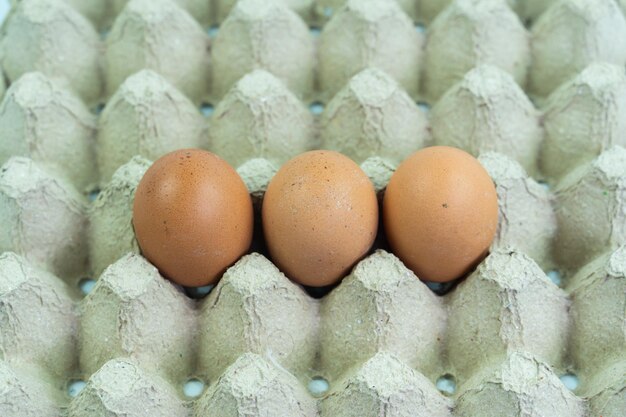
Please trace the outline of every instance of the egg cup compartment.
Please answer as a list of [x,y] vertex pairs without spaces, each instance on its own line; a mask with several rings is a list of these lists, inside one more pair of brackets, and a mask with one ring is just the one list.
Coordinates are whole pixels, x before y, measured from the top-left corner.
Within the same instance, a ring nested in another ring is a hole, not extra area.
[[[68,406],[68,415],[138,413],[154,409],[153,415],[202,415],[220,410],[235,415],[254,401],[258,415],[289,410],[289,415],[369,415],[384,406],[415,415],[472,416],[488,403],[498,416],[524,406],[556,416],[587,416],[587,407],[619,410],[622,337],[619,326],[625,272],[621,270],[623,248],[597,259],[568,281],[565,290],[558,288],[532,259],[515,248],[506,240],[519,238],[501,221],[498,237],[488,258],[469,276],[444,297],[438,296],[391,254],[381,249],[363,259],[339,285],[319,299],[285,277],[265,256],[251,252],[230,268],[208,296],[194,301],[140,256],[135,243],[101,274],[93,290],[82,300],[70,286],[18,255],[6,252],[1,263],[9,278],[26,275],[2,294],[3,305],[10,306],[8,340],[22,343],[11,350],[4,346],[7,381],[39,396],[22,404],[30,410],[55,410],[40,415],[57,415],[69,402],[62,392],[68,380],[86,378],[87,386]],[[133,191],[148,163],[137,156],[119,170],[94,202],[89,215],[118,220],[117,232],[90,234],[97,247],[122,249],[111,243],[124,235],[134,240],[130,216]],[[549,190],[527,177],[520,165],[503,155],[492,153],[481,158],[496,182],[500,201],[513,200],[529,210],[506,212],[508,205],[501,205],[501,216],[515,225],[542,211],[551,197]],[[46,324],[48,346],[22,336],[43,334],[38,316],[48,306],[62,312],[58,320]],[[206,391],[194,402],[184,396],[182,385],[192,377],[207,382]],[[576,394],[597,393],[586,401],[570,392],[558,378],[575,370],[582,383]],[[305,389],[315,377],[331,384],[328,392],[317,399]],[[443,375],[453,377],[459,391],[447,397],[435,385]],[[607,324],[604,311],[609,304],[618,310]],[[545,221],[555,222],[554,212],[546,211]],[[262,199],[263,184],[251,193]],[[101,204],[105,198],[116,198],[116,205]],[[599,326],[606,341],[596,344]],[[598,372],[608,376],[598,380]]]
[[[5,416],[311,416],[490,416],[623,417],[626,406],[626,284],[623,194],[626,165],[622,124],[626,23],[615,0],[520,1],[430,0],[414,1],[355,0],[212,1],[176,0],[115,2],[62,0],[21,0],[2,29],[1,59],[6,81],[0,76],[0,219],[0,415]],[[355,160],[372,181],[380,199],[395,168],[412,150],[434,144],[453,144],[475,154],[494,180],[499,202],[499,227],[489,255],[469,276],[449,287],[422,282],[390,252],[381,232],[371,252],[335,287],[315,290],[292,283],[268,258],[259,221],[264,191],[280,165],[297,153],[322,147],[338,150]],[[186,289],[171,283],[140,255],[131,222],[135,188],[152,161],[172,148],[197,147],[217,151],[236,167],[252,196],[256,219],[254,244],[249,253],[231,267],[214,288]],[[555,59],[571,37],[568,60]],[[98,117],[89,112],[105,98],[109,100]],[[213,116],[204,119],[198,109],[213,104]],[[208,35],[203,29],[218,22],[221,29]],[[112,28],[103,41],[97,31]],[[534,22],[527,31],[519,20]],[[414,21],[430,24],[424,32]]]

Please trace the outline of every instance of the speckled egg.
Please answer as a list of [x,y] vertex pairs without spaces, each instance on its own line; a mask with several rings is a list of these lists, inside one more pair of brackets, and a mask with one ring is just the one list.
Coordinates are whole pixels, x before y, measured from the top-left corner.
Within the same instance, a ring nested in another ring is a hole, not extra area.
[[401,164],[391,178],[386,190],[383,203],[383,219],[386,236],[394,253],[423,280],[442,282],[451,281],[468,273],[484,258],[495,235],[498,222],[498,206],[496,190],[493,182],[486,171],[474,157],[460,149],[436,145],[414,153]]
[[359,166],[347,157],[332,151],[311,151],[296,157],[284,164],[271,181],[264,198],[262,210],[263,227],[267,245],[273,261],[288,277],[304,285],[319,287],[333,284],[346,275],[355,263],[367,254],[375,239],[378,223],[378,203],[372,183]]
[[184,149],[167,154],[156,161],[147,171],[137,187],[133,209],[133,225],[142,254],[159,269],[162,274],[179,284],[187,286],[202,286],[215,283],[226,269],[246,253],[251,243],[253,228],[253,211],[251,199],[243,182],[234,169],[226,162],[210,152],[194,149]]

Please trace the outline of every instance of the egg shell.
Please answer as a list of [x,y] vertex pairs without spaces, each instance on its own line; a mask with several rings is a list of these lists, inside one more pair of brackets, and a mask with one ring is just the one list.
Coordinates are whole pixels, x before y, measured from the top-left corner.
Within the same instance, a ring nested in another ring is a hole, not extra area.
[[262,213],[264,232],[269,251],[274,261],[287,276],[304,285],[323,286],[332,284],[347,274],[352,266],[368,252],[376,236],[378,221],[378,204],[372,183],[359,166],[347,157],[332,151],[310,151],[290,160],[281,168],[269,184],[263,204]]
[[234,169],[223,160],[210,152],[194,149],[184,149],[164,155],[150,167],[138,185],[133,208],[133,223],[138,242],[144,256],[154,264],[163,274],[179,284],[191,286],[201,286],[214,283],[223,272],[246,252],[251,243],[253,227],[253,212],[251,199],[244,183]]
[[476,159],[459,149],[437,145],[415,153],[402,163],[391,178],[384,197],[383,218],[386,235],[395,254],[422,279],[431,281],[444,282],[458,278],[471,270],[484,256],[495,235],[498,221],[498,203],[495,187],[489,175]]

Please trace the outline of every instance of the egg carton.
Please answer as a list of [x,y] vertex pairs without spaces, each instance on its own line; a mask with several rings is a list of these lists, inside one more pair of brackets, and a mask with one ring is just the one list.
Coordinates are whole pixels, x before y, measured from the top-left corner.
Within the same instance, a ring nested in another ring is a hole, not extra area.
[[[116,1],[24,0],[16,3],[1,31],[0,59],[7,82],[0,76],[0,219],[0,416],[25,416],[505,416],[624,417],[626,408],[626,202],[625,98],[626,22],[615,0],[510,1],[500,0],[411,1],[367,0]],[[479,157],[497,186],[500,224],[489,256],[463,281],[444,286],[422,282],[389,251],[381,232],[373,249],[335,288],[311,289],[293,283],[271,263],[259,232],[260,207],[267,185],[281,164],[302,151],[320,148],[337,150],[356,160],[371,179],[380,198],[398,163],[415,150],[432,144],[458,146]],[[186,289],[169,282],[141,256],[130,221],[136,186],[153,159],[185,146],[213,150],[237,168],[252,196],[258,221],[252,250],[226,272],[215,288]],[[194,394],[184,388],[204,386]]]

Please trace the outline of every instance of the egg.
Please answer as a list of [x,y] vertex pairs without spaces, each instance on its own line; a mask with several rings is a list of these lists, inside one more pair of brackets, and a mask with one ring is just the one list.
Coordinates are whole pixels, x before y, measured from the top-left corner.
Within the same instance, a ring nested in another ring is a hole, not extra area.
[[154,162],[146,172],[138,185],[134,199],[132,220],[137,240],[143,256],[158,268],[162,274],[178,284],[195,287],[214,284],[225,270],[245,254],[251,244],[253,229],[253,210],[251,198],[244,183],[235,170],[226,162],[212,153],[196,149],[184,149],[169,153]]
[[262,206],[262,222],[268,250],[275,264],[291,279],[304,285],[316,287],[331,285],[346,275],[358,260],[367,254],[374,241],[378,225],[378,202],[372,183],[359,166],[347,157],[332,151],[310,151],[302,154],[285,163],[269,183]]
[[383,200],[383,220],[386,237],[393,252],[420,278],[427,281],[446,282],[460,277],[472,270],[484,257],[495,236],[498,223],[498,204],[495,186],[487,172],[473,156],[459,149],[443,146],[435,146],[418,151],[402,162],[390,179]]

